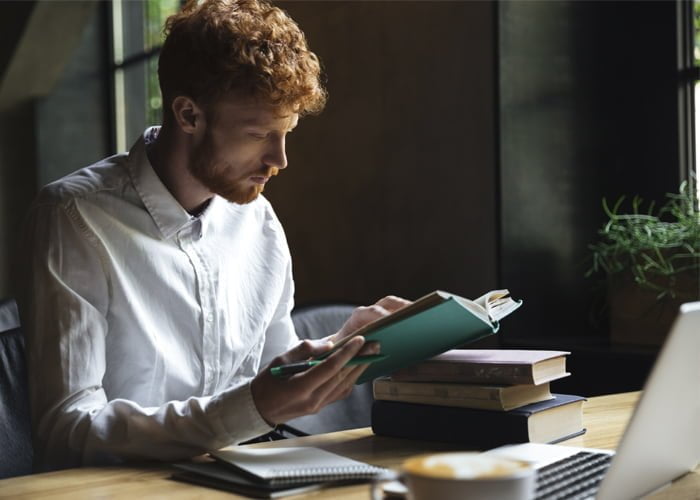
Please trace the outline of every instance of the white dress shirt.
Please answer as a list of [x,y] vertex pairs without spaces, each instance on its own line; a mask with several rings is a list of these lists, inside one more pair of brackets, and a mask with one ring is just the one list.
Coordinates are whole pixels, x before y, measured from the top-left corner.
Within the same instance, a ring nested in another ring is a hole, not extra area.
[[268,201],[261,196],[248,205],[232,204],[216,195],[200,217],[191,217],[166,189],[148,161],[144,140],[158,131],[150,128],[127,154],[116,155],[78,171],[43,188],[34,204],[27,223],[25,256],[30,259],[30,290],[21,306],[27,339],[33,431],[37,464],[41,469],[110,462],[136,458],[177,460],[254,437],[271,430],[255,408],[249,383],[261,365],[298,342],[290,317],[293,300],[291,260],[283,230]]

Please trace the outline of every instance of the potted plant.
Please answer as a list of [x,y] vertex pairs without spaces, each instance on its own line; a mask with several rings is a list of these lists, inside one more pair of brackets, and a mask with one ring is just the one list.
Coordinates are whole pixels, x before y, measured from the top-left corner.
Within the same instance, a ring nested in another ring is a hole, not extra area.
[[607,301],[609,308],[611,342],[616,343],[646,345],[661,345],[681,303],[700,299],[700,215],[694,191],[685,181],[677,193],[667,193],[665,202],[657,209],[652,201],[644,210],[642,199],[638,195],[632,199],[630,212],[621,212],[625,197],[620,197],[611,208],[604,198],[603,207],[608,219],[599,231],[599,241],[590,245],[592,264],[587,272],[587,276],[604,274],[607,280]]

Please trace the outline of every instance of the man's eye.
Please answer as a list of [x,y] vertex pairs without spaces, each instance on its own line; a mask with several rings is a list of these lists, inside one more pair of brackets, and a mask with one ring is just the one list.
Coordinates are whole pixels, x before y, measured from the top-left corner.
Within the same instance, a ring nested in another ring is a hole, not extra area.
[[262,140],[266,139],[266,134],[254,133],[250,133],[249,136],[257,140]]

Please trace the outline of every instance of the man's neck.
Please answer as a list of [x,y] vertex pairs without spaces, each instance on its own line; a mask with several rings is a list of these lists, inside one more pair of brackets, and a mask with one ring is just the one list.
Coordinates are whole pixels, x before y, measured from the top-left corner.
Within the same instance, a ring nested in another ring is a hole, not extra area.
[[210,191],[205,188],[190,172],[187,164],[190,160],[193,146],[191,136],[178,132],[166,123],[161,128],[155,140],[148,144],[146,149],[148,158],[154,170],[164,185],[185,210],[191,214],[199,214],[205,209],[213,195]]

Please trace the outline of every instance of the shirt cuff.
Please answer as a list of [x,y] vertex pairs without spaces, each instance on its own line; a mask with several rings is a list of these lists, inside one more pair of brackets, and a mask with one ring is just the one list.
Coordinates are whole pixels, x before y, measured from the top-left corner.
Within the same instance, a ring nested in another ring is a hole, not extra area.
[[214,404],[221,423],[226,431],[236,443],[250,439],[272,431],[274,427],[269,425],[265,419],[260,415],[253,398],[251,388],[251,380],[242,385],[228,389],[216,396]]

